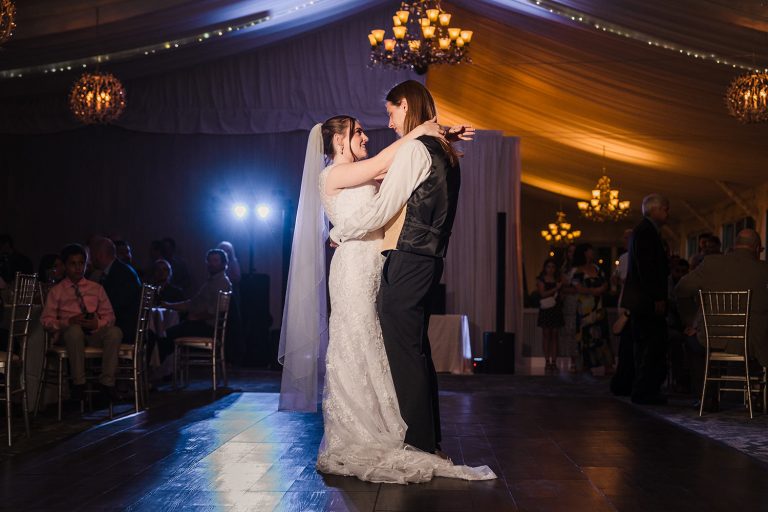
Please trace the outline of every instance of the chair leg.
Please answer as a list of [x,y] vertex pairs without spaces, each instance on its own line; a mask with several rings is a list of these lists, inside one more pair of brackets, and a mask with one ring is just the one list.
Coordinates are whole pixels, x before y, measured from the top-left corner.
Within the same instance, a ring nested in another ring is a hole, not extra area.
[[221,356],[220,354],[221,370],[225,388],[226,387],[228,387],[228,381],[226,367],[226,361],[224,357],[223,350]]
[[58,403],[57,418],[59,422],[62,420],[63,396],[63,358],[59,357],[58,360],[57,389],[58,399]]
[[753,419],[752,396],[751,379],[750,381],[749,364],[748,357],[745,357],[745,378],[746,382],[745,383],[747,399],[747,403],[749,412],[750,419]]
[[178,374],[179,352],[182,347],[176,346],[173,352],[173,388],[174,390],[178,389]]
[[137,368],[138,361],[134,359],[133,364],[133,373],[134,381],[133,379],[134,389],[134,402],[136,413],[140,412],[139,411],[139,392],[140,392],[139,388],[140,382],[139,384],[139,379],[138,366]]
[[212,369],[212,375],[213,389],[214,393],[216,392],[217,388],[217,360],[215,356],[215,351],[212,351],[212,359],[211,363]]
[[24,419],[25,424],[26,436],[28,439],[30,436],[30,427],[28,399],[26,384],[26,379],[24,375],[25,371],[26,370],[22,369],[21,378],[21,382],[22,390],[21,394],[22,406],[22,412]]
[[36,395],[35,403],[33,411],[33,417],[36,418],[38,414],[39,410],[40,403],[43,395],[43,391],[48,382],[48,356],[44,356],[43,365],[41,373],[41,378],[38,387]]
[[703,384],[702,389],[702,393],[700,401],[700,405],[699,416],[703,416],[703,410],[706,393],[707,388],[707,384],[709,376],[709,364],[710,364],[708,347],[707,346],[705,365],[705,371]]
[[12,445],[12,413],[11,390],[11,386],[8,372],[4,375],[5,381],[5,396],[6,408],[7,430],[7,436],[8,446],[11,447]]

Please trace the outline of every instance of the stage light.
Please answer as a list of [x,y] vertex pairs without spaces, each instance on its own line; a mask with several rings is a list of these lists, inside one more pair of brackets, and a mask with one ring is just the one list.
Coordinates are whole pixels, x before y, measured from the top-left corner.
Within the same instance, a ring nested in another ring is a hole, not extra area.
[[262,204],[257,206],[256,211],[257,214],[260,218],[265,219],[270,215],[271,211],[270,207],[268,205]]
[[234,205],[232,209],[232,211],[235,217],[239,219],[242,219],[247,215],[248,211],[247,207],[244,205],[239,203],[235,205]]

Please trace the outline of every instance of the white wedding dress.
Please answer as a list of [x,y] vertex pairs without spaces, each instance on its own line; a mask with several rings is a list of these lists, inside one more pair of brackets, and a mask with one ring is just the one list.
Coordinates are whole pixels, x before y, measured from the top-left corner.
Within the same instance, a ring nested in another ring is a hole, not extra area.
[[[376,311],[376,301],[384,259],[380,251],[383,230],[368,233],[364,239],[346,241],[336,249],[330,267],[329,284],[331,307],[325,381],[322,405],[324,424],[324,437],[319,449],[317,468],[320,472],[357,477],[361,480],[403,484],[429,481],[436,476],[476,480],[497,478],[487,465],[476,468],[454,465],[449,461],[404,444],[406,425],[401,417]],[[330,167],[326,167],[319,176],[320,197],[329,220],[337,225],[376,195],[377,187],[373,184],[346,189],[334,196],[325,195],[325,181]]]

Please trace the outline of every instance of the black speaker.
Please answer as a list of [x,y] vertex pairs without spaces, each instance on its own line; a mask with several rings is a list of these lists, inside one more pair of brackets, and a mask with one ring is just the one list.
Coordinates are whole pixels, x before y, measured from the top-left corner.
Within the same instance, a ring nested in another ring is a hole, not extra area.
[[270,341],[270,328],[273,321],[269,308],[269,299],[270,279],[268,274],[249,273],[243,275],[240,285],[241,295],[241,311],[244,345],[244,359],[242,363],[246,366],[267,367],[273,352]]
[[504,332],[485,332],[483,336],[483,350],[482,373],[504,373],[513,374],[515,369],[514,333]]

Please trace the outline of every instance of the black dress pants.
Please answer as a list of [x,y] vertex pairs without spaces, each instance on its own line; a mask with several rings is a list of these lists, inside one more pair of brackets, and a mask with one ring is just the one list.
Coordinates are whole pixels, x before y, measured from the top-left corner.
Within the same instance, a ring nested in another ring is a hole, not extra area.
[[635,373],[635,379],[632,391],[632,401],[643,401],[660,396],[660,389],[667,376],[667,357],[668,345],[666,317],[652,314],[639,314],[633,313],[630,319],[634,345]]
[[428,336],[429,308],[442,275],[444,263],[442,259],[399,251],[391,251],[385,262],[377,303],[384,343],[390,366],[401,415],[407,426],[405,442],[426,452],[434,453],[441,440],[440,421],[436,371],[432,359]]
[[618,362],[615,373],[611,380],[610,385],[611,392],[615,395],[620,396],[627,396],[631,395],[635,377],[634,345],[633,341],[631,324],[627,322],[620,334],[620,338],[618,352]]

